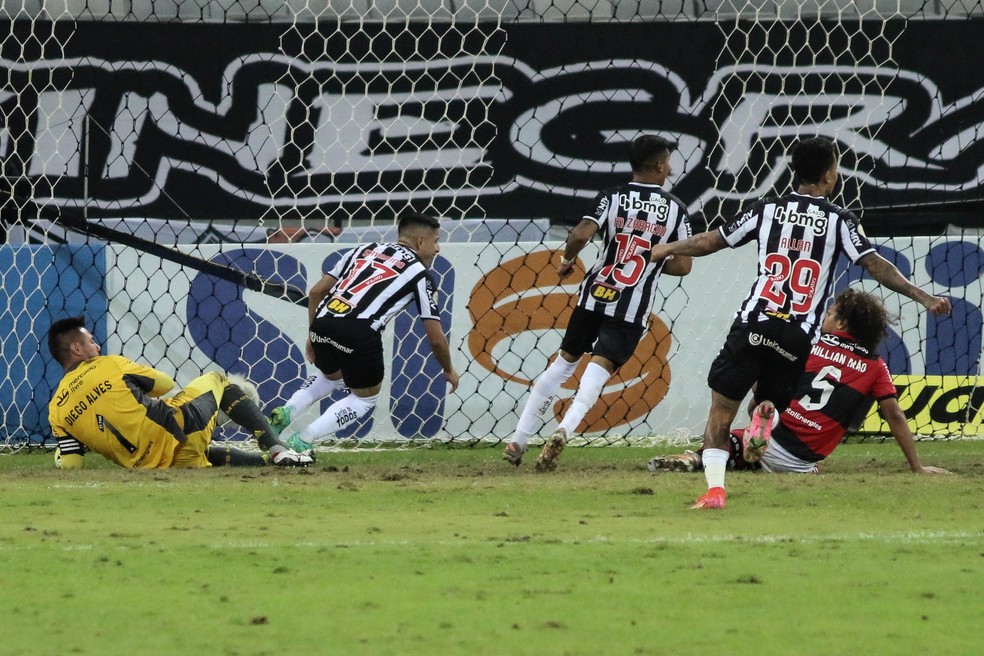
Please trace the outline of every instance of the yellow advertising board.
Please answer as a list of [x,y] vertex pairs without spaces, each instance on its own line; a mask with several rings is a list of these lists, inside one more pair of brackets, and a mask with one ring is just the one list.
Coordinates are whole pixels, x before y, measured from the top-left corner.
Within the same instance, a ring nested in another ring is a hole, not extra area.
[[[901,375],[892,377],[899,394],[899,404],[909,420],[910,427],[915,434],[946,436],[971,436],[984,435],[982,420],[984,413],[984,376]],[[865,419],[861,429],[865,432],[890,433],[888,426],[878,412],[876,403]]]

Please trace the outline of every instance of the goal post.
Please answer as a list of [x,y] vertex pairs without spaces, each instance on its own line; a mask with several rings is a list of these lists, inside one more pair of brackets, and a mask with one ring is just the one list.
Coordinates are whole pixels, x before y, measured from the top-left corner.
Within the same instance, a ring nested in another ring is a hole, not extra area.
[[[660,133],[676,143],[669,189],[687,205],[697,231],[714,227],[750,199],[790,186],[787,150],[798,138],[820,134],[836,140],[842,153],[840,203],[858,210],[869,235],[914,281],[955,299],[955,320],[935,321],[892,294],[885,301],[901,319],[885,351],[918,434],[976,436],[984,394],[979,386],[982,322],[981,173],[984,169],[984,88],[975,72],[984,51],[979,35],[984,16],[980,1],[611,2],[607,0],[332,0],[288,2],[4,1],[0,21],[0,271],[0,370],[4,444],[41,444],[48,436],[46,404],[61,374],[49,359],[44,338],[49,322],[66,315],[87,315],[105,348],[176,374],[180,385],[210,367],[249,376],[269,408],[284,401],[306,375],[303,294],[341,252],[361,241],[393,239],[395,218],[406,208],[442,216],[446,243],[434,273],[462,390],[447,395],[412,312],[402,314],[386,332],[387,388],[374,416],[345,436],[361,443],[496,442],[509,438],[531,382],[557,351],[577,280],[555,280],[550,261],[598,191],[628,179],[626,144],[639,133]],[[620,444],[691,438],[701,432],[706,412],[705,372],[755,269],[748,253],[734,252],[697,264],[691,277],[662,280],[649,334],[583,426],[588,444]],[[925,56],[925,43],[964,43],[963,50]],[[877,288],[847,267],[839,284]],[[886,427],[871,415],[863,429],[879,434]]]

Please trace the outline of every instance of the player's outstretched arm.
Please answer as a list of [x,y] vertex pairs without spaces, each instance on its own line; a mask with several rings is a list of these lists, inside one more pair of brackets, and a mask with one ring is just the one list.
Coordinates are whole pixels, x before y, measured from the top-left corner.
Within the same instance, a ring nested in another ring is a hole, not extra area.
[[877,253],[868,253],[857,262],[877,281],[889,289],[902,294],[920,303],[931,313],[937,315],[948,315],[951,311],[951,304],[948,298],[935,296],[929,294],[910,282],[899,270],[896,266]]
[[891,397],[881,401],[879,405],[882,414],[885,418],[912,471],[918,473],[947,474],[948,470],[930,466],[923,466],[919,460],[914,439],[905,416],[896,398]]
[[448,382],[451,386],[451,393],[457,390],[459,380],[459,376],[452,364],[449,344],[444,334],[442,325],[440,321],[435,319],[424,319],[422,322],[433,352],[441,367]]
[[664,259],[671,255],[676,256],[680,255],[698,257],[709,255],[726,248],[728,245],[724,238],[718,230],[712,230],[707,232],[701,233],[684,240],[654,246],[651,253],[650,260],[654,262]]
[[682,277],[688,275],[692,270],[693,258],[689,256],[678,255],[666,261],[662,273],[664,274]]

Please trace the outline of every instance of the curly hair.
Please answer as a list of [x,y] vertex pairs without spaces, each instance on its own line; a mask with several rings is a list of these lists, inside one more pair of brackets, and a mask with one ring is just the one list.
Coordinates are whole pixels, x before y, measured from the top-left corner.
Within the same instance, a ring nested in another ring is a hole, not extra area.
[[836,317],[846,324],[847,332],[857,340],[859,344],[873,353],[887,334],[888,326],[895,322],[895,318],[889,314],[880,299],[869,293],[853,289],[847,289],[838,294],[834,301],[836,308]]

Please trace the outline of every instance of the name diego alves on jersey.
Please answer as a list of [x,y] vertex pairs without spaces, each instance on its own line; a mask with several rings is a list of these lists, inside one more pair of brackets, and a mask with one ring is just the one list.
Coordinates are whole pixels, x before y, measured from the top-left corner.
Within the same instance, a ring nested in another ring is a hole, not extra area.
[[112,383],[108,380],[104,380],[96,385],[74,406],[69,410],[65,417],[65,422],[67,426],[71,427],[100,396],[112,389]]

